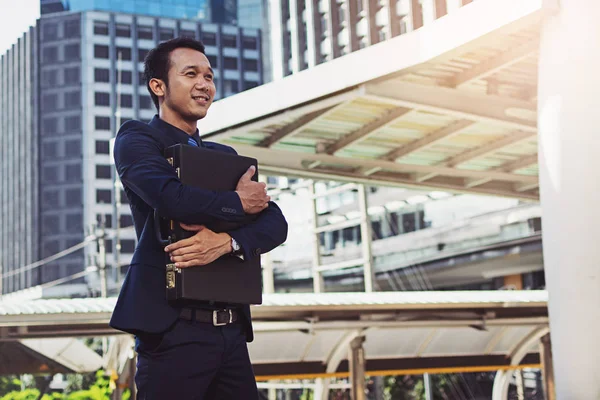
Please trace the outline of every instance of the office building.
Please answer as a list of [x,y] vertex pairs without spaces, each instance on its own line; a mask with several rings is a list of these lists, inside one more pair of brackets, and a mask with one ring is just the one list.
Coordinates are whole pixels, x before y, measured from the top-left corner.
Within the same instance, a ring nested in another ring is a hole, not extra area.
[[453,10],[469,3],[474,0],[439,0],[424,2],[411,0],[268,0],[268,8],[271,43],[270,48],[273,67],[272,76],[266,78],[276,80],[341,56],[419,28],[425,23],[438,18]]
[[[5,273],[32,262],[58,253],[82,242],[96,223],[103,221],[108,229],[113,229],[118,221],[113,216],[113,189],[110,141],[122,123],[130,119],[150,120],[156,111],[142,79],[143,60],[149,50],[162,41],[183,35],[200,39],[206,44],[206,53],[215,71],[218,99],[260,85],[262,80],[260,31],[197,21],[98,11],[52,13],[41,17],[37,25],[2,57],[2,76],[1,105],[5,118],[1,120],[2,160],[2,195],[2,266]],[[92,242],[82,249],[29,272],[3,278],[3,294],[81,273],[86,266],[99,264],[97,242]],[[122,193],[119,211],[121,256],[118,261],[120,267],[126,268],[136,244],[132,224],[126,197]],[[113,246],[111,238],[106,241],[107,261],[110,273],[109,291],[118,287],[119,268],[114,268]],[[63,294],[74,295],[88,289],[88,278],[66,282]]]

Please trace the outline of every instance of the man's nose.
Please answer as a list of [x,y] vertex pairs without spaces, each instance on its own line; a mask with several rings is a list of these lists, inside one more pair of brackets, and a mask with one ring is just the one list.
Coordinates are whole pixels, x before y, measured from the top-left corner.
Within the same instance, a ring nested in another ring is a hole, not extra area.
[[209,82],[205,79],[204,78],[200,78],[196,83],[196,88],[200,90],[208,90],[209,86]]

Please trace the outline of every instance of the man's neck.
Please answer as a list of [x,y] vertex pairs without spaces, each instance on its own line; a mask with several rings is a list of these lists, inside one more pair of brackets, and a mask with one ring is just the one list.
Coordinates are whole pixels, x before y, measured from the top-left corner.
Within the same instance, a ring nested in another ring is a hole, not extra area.
[[159,118],[164,121],[180,129],[185,132],[192,137],[196,133],[197,127],[197,121],[186,121],[182,119],[178,116],[176,116],[171,112],[161,109],[159,112]]

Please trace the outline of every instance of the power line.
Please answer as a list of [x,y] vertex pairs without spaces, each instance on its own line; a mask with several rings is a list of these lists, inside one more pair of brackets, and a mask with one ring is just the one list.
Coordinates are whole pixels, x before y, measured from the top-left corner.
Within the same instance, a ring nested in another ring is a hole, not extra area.
[[85,238],[83,242],[73,246],[53,255],[36,262],[14,270],[9,271],[5,273],[0,273],[0,278],[13,276],[36,268],[43,265],[56,260],[79,250],[83,248],[88,244],[93,241],[97,240],[96,235],[90,235]]

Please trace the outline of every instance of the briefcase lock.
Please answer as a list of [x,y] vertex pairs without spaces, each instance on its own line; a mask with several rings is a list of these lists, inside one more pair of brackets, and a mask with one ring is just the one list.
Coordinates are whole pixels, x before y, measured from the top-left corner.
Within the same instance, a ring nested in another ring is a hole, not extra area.
[[181,271],[182,270],[176,267],[175,268],[175,264],[167,264],[166,267],[166,285],[167,289],[171,289],[175,288],[176,284],[175,274],[176,272],[180,273]]
[[[231,310],[231,309],[227,310],[217,310],[213,311],[213,325],[216,326],[223,326],[233,322],[233,314]],[[221,318],[218,317],[221,316]]]

